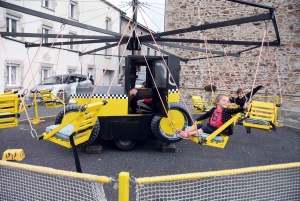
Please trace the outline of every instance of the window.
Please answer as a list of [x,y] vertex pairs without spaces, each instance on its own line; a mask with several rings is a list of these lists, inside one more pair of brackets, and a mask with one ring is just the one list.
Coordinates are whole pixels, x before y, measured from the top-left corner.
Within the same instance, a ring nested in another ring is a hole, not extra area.
[[50,68],[42,68],[41,71],[41,81],[43,81],[48,78],[50,77]]
[[70,17],[74,19],[75,19],[75,9],[77,4],[76,3],[71,1],[70,4]]
[[68,69],[68,74],[73,74],[74,73],[74,69]]
[[[50,34],[51,29],[52,28],[43,26],[42,29],[42,33],[45,34]],[[44,37],[42,40],[43,43],[49,43],[49,38],[48,37]]]
[[[111,49],[112,48],[108,48],[106,49],[105,50],[105,56],[110,56],[112,54]],[[110,45],[110,43],[106,43],[106,46]]]
[[110,18],[106,18],[106,30],[110,30],[111,26],[110,28],[111,24],[111,19]]
[[151,55],[150,54],[150,48],[148,46],[147,51],[147,56]]
[[88,77],[93,76],[94,77],[93,73],[94,75],[94,69],[92,68],[88,68]]
[[8,15],[6,18],[6,31],[9,32],[13,32],[13,33],[17,32],[17,22],[19,19],[19,18],[12,16]]
[[49,5],[49,0],[43,0],[43,2],[42,6],[47,8],[51,7]]
[[8,65],[7,68],[7,85],[12,86],[17,86],[18,84],[18,71],[19,65],[18,65],[10,64],[12,65]]

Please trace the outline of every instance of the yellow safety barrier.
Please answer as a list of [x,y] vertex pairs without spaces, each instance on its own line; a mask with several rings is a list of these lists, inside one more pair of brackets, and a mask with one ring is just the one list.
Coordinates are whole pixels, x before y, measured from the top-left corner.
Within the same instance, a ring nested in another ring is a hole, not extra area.
[[[135,200],[140,201],[145,200],[149,201],[166,200],[268,200],[272,197],[272,200],[298,200],[300,195],[299,193],[300,185],[300,162],[292,163],[243,168],[226,170],[194,173],[136,178],[131,181],[129,172],[121,172],[118,177],[118,201],[124,201]],[[88,174],[72,172],[50,168],[11,162],[1,160],[0,163],[0,179],[1,192],[6,192],[0,195],[1,200],[9,200],[13,197],[16,200],[43,200],[81,200],[85,201],[96,200],[107,200],[103,186],[105,183],[109,183],[116,180],[106,176],[100,176]],[[137,197],[130,199],[130,181],[135,188],[136,196]]]
[[111,181],[110,177],[72,172],[50,168],[5,161],[1,160],[0,163],[0,180],[1,194],[0,196],[1,200],[74,200],[88,201],[95,200],[106,200],[106,196],[102,185]]
[[150,201],[161,200],[268,200],[272,197],[272,200],[298,200],[300,195],[299,193],[300,185],[300,162],[294,163],[254,167],[217,171],[198,173],[184,174],[152,177],[136,178],[136,200],[146,200]]
[[9,160],[14,161],[14,160],[18,161],[22,161],[25,157],[25,153],[24,153],[23,149],[9,149],[5,151],[2,156],[2,160]]
[[4,95],[0,95],[0,129],[7,128],[9,128],[18,126],[19,110],[19,98],[18,94],[10,93],[8,93]]
[[129,195],[129,185],[130,187],[129,183],[130,179],[129,174],[128,172],[121,172],[119,175],[119,183],[118,187],[119,185],[118,192],[118,200],[121,201],[129,201],[130,196]]

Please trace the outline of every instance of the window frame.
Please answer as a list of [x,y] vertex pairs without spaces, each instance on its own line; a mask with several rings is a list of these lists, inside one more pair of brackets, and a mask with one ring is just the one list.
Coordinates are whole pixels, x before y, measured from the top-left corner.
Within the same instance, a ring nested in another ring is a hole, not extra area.
[[147,47],[147,56],[151,55],[150,54],[150,49],[151,48]]
[[[20,19],[21,18],[11,15],[7,14],[6,17],[6,31],[11,33],[15,33],[18,32],[18,22]],[[12,30],[12,21],[15,21],[16,25],[15,23],[15,31]],[[7,23],[8,21],[8,25]]]
[[[105,53],[104,53],[106,58],[110,58],[110,55],[112,55],[112,48],[107,48],[106,50],[105,48]],[[107,46],[111,44],[107,42],[106,44],[105,42],[105,46]]]
[[94,67],[88,67],[88,77],[89,79],[92,74],[93,78],[95,77],[94,74]]
[[[52,27],[50,27],[43,25],[42,28],[42,34],[45,34],[47,33],[44,33],[44,30],[47,30],[49,32],[47,34],[51,34],[51,31]],[[48,37],[43,37],[42,39],[42,43],[49,43],[50,41]]]
[[[50,69],[52,69],[48,67],[44,67],[42,66],[41,70],[40,74],[41,72],[41,82],[42,82],[46,79],[50,77],[51,77]],[[47,71],[47,75],[45,79],[44,72],[45,71]]]
[[[6,66],[7,74],[6,81],[6,85],[9,86],[18,86],[19,78],[19,69],[20,65],[18,64],[9,64],[9,62]],[[12,77],[13,75],[11,69],[12,71],[12,67],[16,67],[16,75],[14,75],[15,77],[15,83],[12,83],[13,77]]]
[[73,19],[76,19],[76,15],[75,17],[76,11],[75,12],[77,4],[77,3],[73,1],[70,1],[69,5],[70,13],[69,17]]
[[69,75],[74,74],[75,70],[74,68],[68,68],[68,73]]
[[111,18],[107,17],[106,16],[105,23],[106,28],[105,26],[106,30],[111,30]]
[[[50,9],[50,0],[42,0],[42,7],[44,7]],[[46,4],[47,1],[47,6]]]

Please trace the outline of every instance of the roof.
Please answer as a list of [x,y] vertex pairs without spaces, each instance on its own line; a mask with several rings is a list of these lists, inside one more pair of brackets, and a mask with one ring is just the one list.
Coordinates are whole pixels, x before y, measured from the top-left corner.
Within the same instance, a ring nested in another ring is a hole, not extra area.
[[99,0],[105,3],[113,8],[117,10],[121,13],[121,17],[122,16],[127,14],[122,10],[117,7],[106,0]]

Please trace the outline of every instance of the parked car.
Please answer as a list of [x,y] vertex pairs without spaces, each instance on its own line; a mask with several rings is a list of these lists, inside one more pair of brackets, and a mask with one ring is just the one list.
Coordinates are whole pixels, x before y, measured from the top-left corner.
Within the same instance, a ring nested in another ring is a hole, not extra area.
[[[146,72],[137,72],[136,76],[137,74],[137,76],[135,84],[135,88],[143,88],[145,87],[146,79]],[[117,86],[122,87],[124,86],[124,81],[125,83],[124,77],[117,85]]]
[[138,72],[137,75],[136,83],[135,84],[135,88],[143,88],[145,86],[146,78],[146,72]]
[[31,88],[30,92],[37,91],[46,90],[50,90],[57,96],[62,99],[64,93],[65,100],[69,99],[72,83],[76,82],[77,78],[78,80],[78,86],[85,87],[91,87],[92,85],[91,81],[90,81],[86,75],[76,74],[67,74],[63,75],[60,75],[52,76],[43,80],[40,84],[35,87]]

